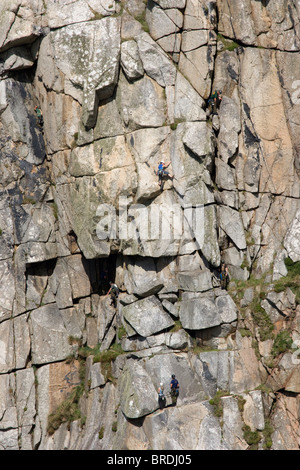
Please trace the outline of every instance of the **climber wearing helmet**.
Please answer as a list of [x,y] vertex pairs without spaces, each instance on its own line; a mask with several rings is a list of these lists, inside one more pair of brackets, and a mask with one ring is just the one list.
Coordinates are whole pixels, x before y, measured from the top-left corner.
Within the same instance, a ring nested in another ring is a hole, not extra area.
[[42,112],[40,108],[37,106],[35,106],[34,109],[35,110],[38,121],[39,126],[42,127],[43,127],[43,122],[44,124]]
[[211,111],[213,115],[217,114],[217,110],[219,107],[222,100],[222,90],[216,90],[210,97],[208,101],[208,104]]
[[159,408],[162,409],[164,408],[166,399],[165,400],[164,392],[164,388],[163,383],[160,383],[160,385],[158,389],[158,400]]
[[110,288],[107,294],[108,296],[110,293],[111,301],[111,305],[113,305],[116,309],[117,305],[117,301],[119,293],[119,289],[117,285],[114,282],[110,281],[109,284],[110,284]]
[[228,268],[223,259],[221,262],[220,275],[221,287],[222,289],[226,289],[229,281],[229,277]]
[[159,165],[158,166],[157,176],[159,177],[158,183],[161,187],[163,177],[168,177],[171,179],[173,179],[173,175],[170,175],[168,171],[166,171],[166,168],[172,163],[170,162],[167,164],[166,165],[164,161],[160,161]]

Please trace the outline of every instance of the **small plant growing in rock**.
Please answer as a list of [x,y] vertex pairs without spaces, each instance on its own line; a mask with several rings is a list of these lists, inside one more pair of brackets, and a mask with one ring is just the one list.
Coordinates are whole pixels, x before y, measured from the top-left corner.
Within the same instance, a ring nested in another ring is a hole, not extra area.
[[272,446],[272,439],[271,437],[274,431],[273,427],[272,426],[269,421],[270,420],[266,420],[264,429],[262,432],[264,439],[264,448],[266,449],[270,449]]
[[99,436],[99,440],[103,439],[104,435],[104,427],[102,426],[99,431],[98,438]]
[[114,421],[112,424],[112,431],[115,432],[117,431],[117,421]]
[[256,450],[258,445],[261,440],[261,436],[259,432],[257,431],[251,431],[251,428],[247,425],[243,426],[244,438],[247,443],[252,450]]
[[284,331],[279,332],[274,341],[273,348],[272,346],[271,354],[275,357],[291,348],[293,341],[293,340],[290,335],[290,333],[286,330],[282,330]]
[[281,292],[285,290],[288,286],[296,296],[295,300],[296,304],[300,304],[300,261],[294,263],[290,258],[286,258],[284,261],[288,272],[286,276],[281,278],[275,282],[274,288],[275,292]]
[[62,402],[54,412],[49,415],[48,420],[48,425],[47,429],[49,434],[51,435],[59,428],[61,424],[65,422],[70,424],[73,421],[80,419],[82,420],[82,425],[84,419],[80,411],[79,405],[79,401],[84,391],[83,385],[79,385],[73,389],[69,396]]
[[221,398],[225,396],[229,396],[230,394],[229,392],[222,390],[218,390],[215,395],[209,402],[214,408],[214,413],[216,417],[221,417],[223,414],[223,406]]

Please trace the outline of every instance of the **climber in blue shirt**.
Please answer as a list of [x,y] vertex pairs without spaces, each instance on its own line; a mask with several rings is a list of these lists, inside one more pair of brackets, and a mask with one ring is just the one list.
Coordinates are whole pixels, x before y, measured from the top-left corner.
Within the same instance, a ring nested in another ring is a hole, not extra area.
[[158,184],[161,185],[163,177],[169,177],[167,178],[173,179],[174,177],[172,174],[171,176],[167,170],[166,172],[166,168],[172,163],[170,162],[167,164],[164,163],[164,161],[160,161],[159,166],[158,164],[158,169],[157,174],[159,178]]

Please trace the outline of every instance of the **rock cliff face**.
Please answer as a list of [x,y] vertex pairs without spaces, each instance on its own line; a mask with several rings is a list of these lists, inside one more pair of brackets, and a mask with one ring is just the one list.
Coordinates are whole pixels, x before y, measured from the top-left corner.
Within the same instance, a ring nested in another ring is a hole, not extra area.
[[[264,0],[2,0],[0,7],[0,267],[0,449],[187,449],[300,449],[300,376],[299,367],[300,329],[300,197],[299,183],[300,161],[300,2]],[[168,393],[164,410],[159,409],[156,390],[162,381],[167,391],[173,373],[181,383],[177,407],[171,406]],[[110,305],[107,280],[115,281],[121,289],[116,309]],[[223,258],[231,274],[228,290],[221,289],[218,273]],[[160,188],[156,172],[159,161],[171,162],[167,169],[174,178],[167,178]],[[210,95],[220,89],[223,97],[218,109],[211,109]],[[39,122],[34,107],[40,106],[44,122]]]

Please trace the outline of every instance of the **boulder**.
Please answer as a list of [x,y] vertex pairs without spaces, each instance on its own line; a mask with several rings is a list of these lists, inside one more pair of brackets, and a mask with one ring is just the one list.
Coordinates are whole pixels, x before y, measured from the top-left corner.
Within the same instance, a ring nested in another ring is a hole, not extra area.
[[163,287],[163,283],[157,276],[154,261],[152,258],[141,258],[136,260],[135,264],[128,263],[127,270],[124,274],[124,285],[128,293],[129,294],[133,294],[139,297],[146,297],[154,294],[158,292]]
[[128,80],[134,80],[139,78],[143,76],[144,72],[143,65],[140,58],[137,43],[133,40],[129,40],[121,44],[121,64],[125,74]]
[[192,271],[178,272],[178,281],[179,289],[186,290],[184,291],[203,292],[212,289],[212,284],[211,273],[207,270],[197,270]]
[[[123,316],[126,321],[133,329],[136,333],[144,337],[150,336],[169,328],[174,325],[174,322],[168,314],[163,308],[160,302],[154,295],[125,306],[122,309]],[[126,329],[126,322],[125,327]]]
[[132,360],[127,362],[126,366],[119,380],[118,386],[120,395],[120,407],[125,416],[130,419],[135,419],[146,415],[158,408],[157,393],[155,388],[150,378],[145,369],[141,366],[139,362],[133,361]]
[[180,304],[180,309],[179,316],[183,327],[189,330],[202,330],[226,323],[231,323],[237,319],[237,309],[232,299],[228,294],[219,296],[215,298],[213,295],[200,294],[191,298],[184,296]]
[[15,45],[26,44],[30,44],[43,33],[39,25],[41,21],[41,17],[45,12],[45,6],[39,2],[32,3],[30,0],[5,0],[1,2],[0,11],[0,50],[3,51]]

